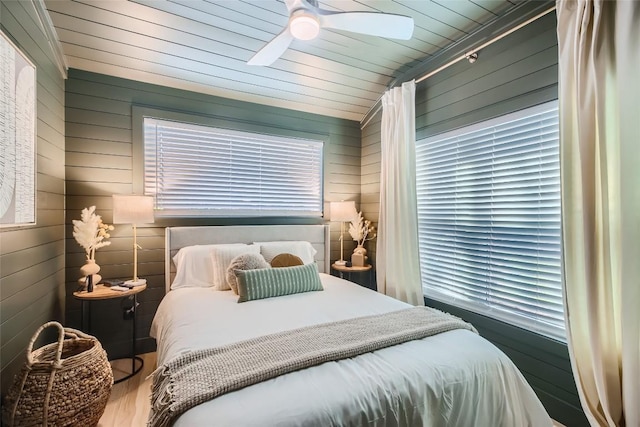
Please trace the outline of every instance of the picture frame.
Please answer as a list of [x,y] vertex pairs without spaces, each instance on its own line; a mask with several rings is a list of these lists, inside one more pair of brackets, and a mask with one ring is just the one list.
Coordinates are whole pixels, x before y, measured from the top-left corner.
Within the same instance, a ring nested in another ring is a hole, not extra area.
[[12,41],[4,32],[0,30],[0,85],[3,95],[0,99],[0,228],[28,226],[36,224],[36,173],[37,139],[36,127],[37,121],[36,68],[34,64]]

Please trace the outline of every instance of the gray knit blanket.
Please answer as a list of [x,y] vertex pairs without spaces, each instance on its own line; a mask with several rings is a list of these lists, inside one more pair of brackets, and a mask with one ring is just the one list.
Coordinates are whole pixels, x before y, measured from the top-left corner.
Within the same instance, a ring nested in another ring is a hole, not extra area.
[[152,406],[148,426],[157,427],[170,426],[178,416],[192,407],[226,393],[291,372],[328,362],[354,357],[365,353],[455,329],[466,329],[476,332],[473,326],[451,315],[427,307],[415,307],[389,313],[351,319],[306,327],[259,337],[221,347],[193,351],[180,355],[161,366],[153,373]]

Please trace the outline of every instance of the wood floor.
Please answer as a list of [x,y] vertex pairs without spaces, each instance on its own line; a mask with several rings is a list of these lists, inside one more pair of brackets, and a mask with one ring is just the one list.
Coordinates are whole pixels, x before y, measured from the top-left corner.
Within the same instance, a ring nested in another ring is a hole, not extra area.
[[[148,416],[150,408],[151,379],[145,379],[156,369],[156,352],[139,355],[143,360],[144,364],[143,369],[137,374],[129,379],[113,386],[111,396],[104,413],[97,427],[142,427],[146,426]],[[114,371],[114,376],[118,378],[119,368],[130,370],[130,360],[116,361],[112,364]]]
[[[104,413],[97,427],[120,427],[124,426],[133,427],[145,427],[150,408],[151,379],[145,379],[156,369],[156,352],[140,355],[144,361],[144,367],[138,374],[128,380],[113,386],[111,396]],[[122,369],[130,369],[130,361],[117,361],[122,363]],[[113,363],[114,375],[118,377],[118,369],[121,365]],[[554,422],[554,427],[563,427],[561,423]]]

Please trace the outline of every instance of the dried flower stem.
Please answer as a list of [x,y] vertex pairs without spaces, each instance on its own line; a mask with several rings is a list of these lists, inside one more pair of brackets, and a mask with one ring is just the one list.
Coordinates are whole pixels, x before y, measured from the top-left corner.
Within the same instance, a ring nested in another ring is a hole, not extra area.
[[351,221],[349,228],[349,232],[353,240],[357,242],[358,246],[362,246],[366,241],[374,239],[376,237],[375,228],[369,220],[365,220],[361,212],[359,212],[358,217]]
[[113,225],[108,225],[102,222],[101,216],[95,214],[95,205],[82,210],[81,216],[81,220],[72,220],[74,227],[73,235],[76,240],[85,250],[88,259],[95,259],[95,251],[99,248],[110,245],[112,243],[104,240],[110,237],[109,231],[115,230]]

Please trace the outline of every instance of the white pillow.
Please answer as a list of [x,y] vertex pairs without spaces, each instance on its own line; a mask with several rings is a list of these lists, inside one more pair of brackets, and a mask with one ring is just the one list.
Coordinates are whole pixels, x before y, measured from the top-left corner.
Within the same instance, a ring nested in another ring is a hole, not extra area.
[[268,264],[261,254],[244,254],[236,257],[231,261],[227,269],[226,278],[231,289],[236,295],[238,294],[237,285],[237,280],[236,271],[239,270],[243,271],[247,270],[269,268],[272,266]]
[[310,264],[315,263],[314,257],[317,252],[310,242],[304,241],[273,241],[271,242],[254,242],[255,245],[259,245],[260,249],[260,252],[268,263],[276,256],[283,253],[289,253],[297,256],[302,260],[304,264]]
[[210,255],[213,265],[212,271],[213,277],[213,289],[222,291],[231,289],[227,281],[227,270],[232,260],[240,255],[249,254],[260,254],[260,247],[256,245],[247,245],[237,246],[221,246],[210,249]]
[[220,246],[239,246],[243,247],[249,245],[240,244],[210,245],[194,245],[181,248],[173,258],[173,261],[176,267],[176,275],[171,285],[171,289],[187,287],[212,287],[214,282],[212,262],[210,252],[212,248]]

